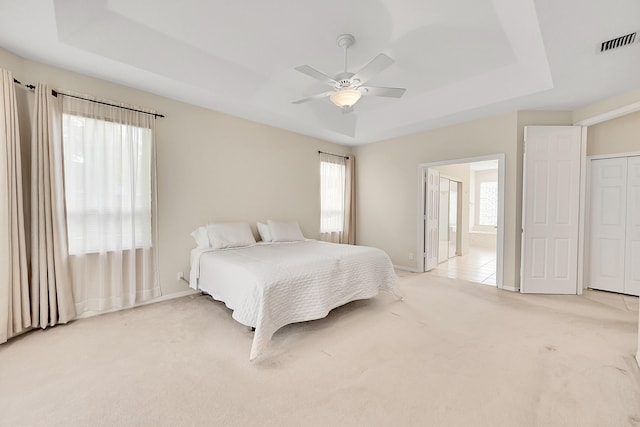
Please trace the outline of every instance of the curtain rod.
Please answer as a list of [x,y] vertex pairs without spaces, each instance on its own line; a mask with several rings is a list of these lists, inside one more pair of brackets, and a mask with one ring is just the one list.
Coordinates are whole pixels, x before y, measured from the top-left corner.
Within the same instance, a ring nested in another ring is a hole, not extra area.
[[325,154],[337,157],[341,157],[347,159],[349,159],[349,156],[340,155],[332,153],[321,151],[319,149],[318,153],[321,154]]
[[78,96],[63,93],[52,90],[52,95],[57,97],[58,94],[64,96],[83,100],[95,103],[114,107],[123,109],[142,113],[152,115],[156,118],[161,117],[159,118],[164,118],[165,116],[161,114],[153,113],[132,108],[126,107],[121,106],[105,102],[90,99]]
[[[153,113],[131,108],[108,103],[94,100],[78,96],[63,93],[52,90],[52,95],[56,97],[58,96],[58,94],[65,96],[79,99],[104,105],[106,105],[123,109],[142,113],[152,115],[156,118],[161,117],[159,118],[164,118],[165,116],[161,114]],[[24,84],[23,86],[31,90],[35,90],[36,86],[29,84]],[[14,83],[21,85],[23,84],[15,78],[13,78]]]
[[[24,84],[23,86],[31,90],[35,89],[35,86],[30,84]],[[15,78],[13,78],[14,83],[21,85],[23,84],[18,80]]]

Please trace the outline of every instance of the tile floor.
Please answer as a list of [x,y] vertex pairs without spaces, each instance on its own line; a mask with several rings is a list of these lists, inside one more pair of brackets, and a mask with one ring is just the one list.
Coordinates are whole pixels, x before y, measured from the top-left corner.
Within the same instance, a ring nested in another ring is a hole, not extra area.
[[468,252],[464,255],[454,257],[442,263],[435,269],[431,273],[442,276],[475,282],[489,285],[496,286],[496,251],[485,248],[475,247],[470,247]]

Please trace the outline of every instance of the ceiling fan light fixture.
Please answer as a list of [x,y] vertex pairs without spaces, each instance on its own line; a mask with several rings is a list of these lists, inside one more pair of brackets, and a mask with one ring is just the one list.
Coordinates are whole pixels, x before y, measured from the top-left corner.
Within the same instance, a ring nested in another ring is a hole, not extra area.
[[350,107],[354,105],[358,101],[362,95],[360,91],[350,88],[345,88],[331,94],[330,99],[336,106],[341,107]]

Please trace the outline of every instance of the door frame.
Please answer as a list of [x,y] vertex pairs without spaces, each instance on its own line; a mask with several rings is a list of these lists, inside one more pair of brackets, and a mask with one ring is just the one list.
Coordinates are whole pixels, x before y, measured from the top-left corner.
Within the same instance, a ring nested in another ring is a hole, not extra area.
[[505,153],[498,153],[496,154],[423,163],[418,165],[419,180],[418,215],[418,224],[417,249],[416,254],[419,254],[418,259],[417,268],[419,272],[424,272],[425,264],[424,260],[425,252],[424,250],[425,246],[424,226],[425,218],[425,199],[424,190],[426,183],[426,173],[428,169],[439,166],[479,162],[490,160],[498,160],[498,221],[496,237],[496,287],[503,290],[504,254],[504,212],[505,205],[504,201],[505,195]]

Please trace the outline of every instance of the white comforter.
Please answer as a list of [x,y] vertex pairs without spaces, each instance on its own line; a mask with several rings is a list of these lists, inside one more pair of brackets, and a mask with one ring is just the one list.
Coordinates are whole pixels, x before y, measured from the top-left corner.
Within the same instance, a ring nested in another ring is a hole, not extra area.
[[233,312],[232,317],[242,324],[254,327],[255,331],[249,360],[255,359],[264,349],[275,332],[281,327],[291,323],[323,318],[334,308],[355,300],[374,297],[380,289],[394,292],[395,274],[391,261],[386,253],[376,248],[336,244],[311,240],[301,242],[258,244],[249,247],[221,250],[192,250],[190,287],[207,292],[217,300],[223,301]]

